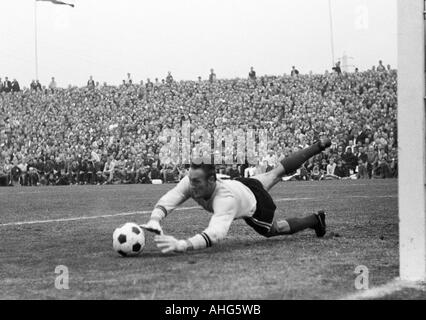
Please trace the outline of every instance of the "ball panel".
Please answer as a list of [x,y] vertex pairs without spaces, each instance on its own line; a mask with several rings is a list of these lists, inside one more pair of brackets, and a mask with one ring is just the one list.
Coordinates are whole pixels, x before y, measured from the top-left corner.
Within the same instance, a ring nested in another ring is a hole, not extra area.
[[135,243],[132,247],[132,251],[134,252],[138,252],[140,251],[142,247],[140,243]]
[[138,227],[133,226],[132,229],[132,231],[136,234],[140,234],[141,231],[140,230]]
[[122,244],[126,242],[127,240],[127,238],[125,234],[121,234],[118,236],[118,240],[120,244]]

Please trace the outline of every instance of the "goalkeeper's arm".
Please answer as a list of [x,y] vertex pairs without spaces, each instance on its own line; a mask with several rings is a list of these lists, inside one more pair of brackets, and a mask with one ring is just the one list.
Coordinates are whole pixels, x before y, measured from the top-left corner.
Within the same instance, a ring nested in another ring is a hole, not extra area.
[[[231,224],[235,217],[234,210],[225,210],[214,214],[211,219],[208,228],[203,231],[203,232],[185,240],[179,240],[171,236],[164,235],[156,236],[154,240],[163,253],[174,252],[172,251],[181,252],[192,250],[203,249],[209,247],[223,239],[224,239],[227,234]],[[226,199],[221,204],[226,204]],[[231,209],[233,205],[231,204]]]
[[178,185],[161,197],[155,206],[151,214],[149,222],[140,226],[147,230],[154,232],[158,234],[162,234],[160,223],[165,217],[177,207],[188,199],[190,195],[190,190],[189,181],[188,177],[184,177],[178,184]]

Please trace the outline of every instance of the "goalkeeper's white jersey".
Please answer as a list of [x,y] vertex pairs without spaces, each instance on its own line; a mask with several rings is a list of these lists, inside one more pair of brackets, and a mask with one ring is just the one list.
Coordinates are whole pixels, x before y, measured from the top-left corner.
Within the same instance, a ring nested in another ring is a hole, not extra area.
[[207,234],[213,244],[225,237],[233,220],[238,218],[251,217],[254,213],[256,209],[256,198],[250,189],[239,181],[231,180],[225,180],[217,179],[215,189],[210,199],[206,200],[193,198],[191,194],[190,184],[188,175],[178,183],[178,185],[164,195],[157,203],[153,212],[162,210],[163,217],[170,213],[178,206],[191,197],[202,207],[209,212],[214,213],[207,228],[203,233]]

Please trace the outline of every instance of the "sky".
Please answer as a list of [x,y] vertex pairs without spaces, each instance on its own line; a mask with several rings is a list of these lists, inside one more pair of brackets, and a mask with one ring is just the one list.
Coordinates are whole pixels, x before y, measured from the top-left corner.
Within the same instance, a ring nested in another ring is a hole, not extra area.
[[134,82],[147,79],[164,78],[170,70],[176,80],[196,80],[198,76],[207,79],[210,68],[214,69],[218,78],[246,77],[252,65],[258,75],[280,75],[289,72],[294,64],[301,73],[321,73],[330,68],[333,61],[331,39],[334,45],[334,62],[346,52],[349,64],[364,70],[378,64],[378,59],[397,68],[397,35],[396,0],[330,0],[333,29],[333,38],[330,31],[329,0],[109,0],[61,0],[74,4],[75,8],[44,2],[36,2],[37,20],[35,24],[35,0],[0,0],[0,78],[15,78],[26,87],[35,76],[35,25],[37,26],[37,45],[39,78],[42,84],[48,84],[53,75],[59,86],[84,85],[90,75],[99,83],[120,84],[129,71]]

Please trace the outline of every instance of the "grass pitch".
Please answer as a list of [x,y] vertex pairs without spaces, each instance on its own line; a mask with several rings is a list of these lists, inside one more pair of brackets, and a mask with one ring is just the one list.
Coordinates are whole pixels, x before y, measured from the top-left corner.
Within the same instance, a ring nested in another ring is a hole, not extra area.
[[[162,255],[153,243],[151,234],[147,234],[146,248],[140,257],[123,258],[112,250],[112,233],[116,227],[126,222],[142,223],[146,221],[153,206],[162,194],[174,185],[139,185],[0,188],[0,299],[47,299],[51,298],[70,299],[337,299],[355,292],[355,268],[360,265],[368,267],[370,287],[386,283],[398,276],[398,215],[397,180],[290,182],[277,184],[271,193],[277,204],[279,217],[303,216],[323,208],[327,213],[328,233],[324,239],[317,239],[312,229],[293,235],[267,239],[260,236],[240,219],[234,222],[226,239],[212,248],[181,254]],[[180,238],[186,238],[200,232],[207,226],[210,214],[201,209],[191,208],[171,213],[163,222],[164,232]],[[55,267],[65,265],[69,271],[69,290],[55,289]],[[197,204],[190,199],[182,207],[193,207]],[[401,298],[411,297],[404,294]]]

